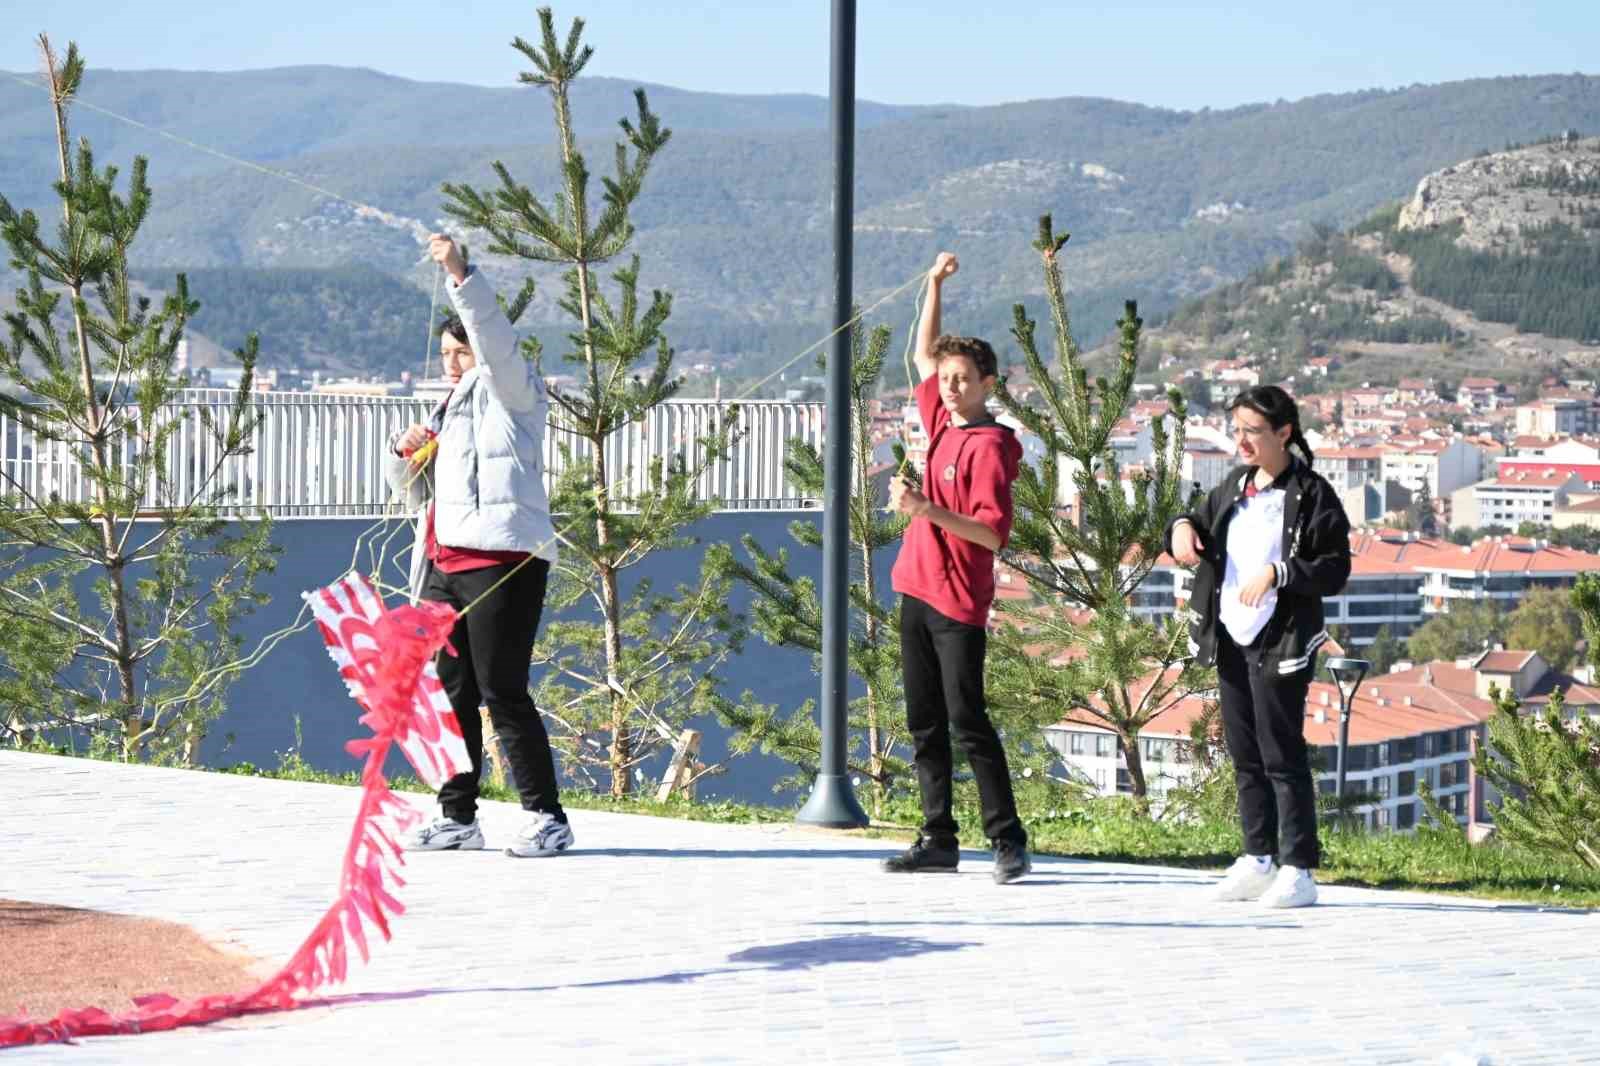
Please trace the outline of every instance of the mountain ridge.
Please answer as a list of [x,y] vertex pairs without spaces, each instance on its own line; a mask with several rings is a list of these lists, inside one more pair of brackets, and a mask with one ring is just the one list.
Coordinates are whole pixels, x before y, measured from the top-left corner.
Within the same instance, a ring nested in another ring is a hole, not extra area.
[[[1075,234],[1064,260],[1082,340],[1093,342],[1133,297],[1150,316],[1245,275],[1304,236],[1314,221],[1346,226],[1409,192],[1422,176],[1484,148],[1570,128],[1600,129],[1600,79],[1579,74],[1496,78],[1184,112],[1088,96],[977,107],[931,106],[884,111],[858,129],[856,275],[863,304],[902,283],[944,246],[960,252],[965,268],[949,294],[948,319],[964,331],[1004,338],[1016,300],[1042,315],[1042,287],[1030,241],[1041,212]],[[519,180],[548,196],[556,176],[547,104],[519,90],[463,87],[467,110],[482,91],[511,109],[461,125],[408,105],[436,103],[426,85],[371,71],[349,80],[346,68],[312,67],[318,74],[284,100],[242,94],[269,123],[257,130],[237,115],[224,150],[280,152],[265,161],[394,214],[389,226],[293,186],[239,169],[163,169],[162,161],[190,151],[121,130],[105,141],[106,122],[80,110],[74,129],[93,138],[102,163],[150,149],[156,203],[137,253],[141,269],[332,267],[359,262],[411,281],[425,306],[430,275],[420,266],[414,231],[442,224],[437,188],[444,179],[492,186],[491,162],[502,158]],[[824,99],[781,100],[651,92],[652,105],[676,135],[660,158],[637,210],[644,285],[673,291],[676,311],[668,330],[678,348],[722,353],[739,371],[757,375],[825,330],[831,301],[829,207],[831,163]],[[0,80],[0,192],[21,205],[45,203],[53,157],[47,123],[12,113]],[[632,113],[632,82],[583,78],[580,128],[595,171],[605,170],[616,119]],[[399,90],[342,111],[316,85],[329,78],[360,87]],[[566,331],[554,309],[555,278],[533,270],[553,298],[537,301],[526,322],[560,340]],[[484,255],[479,262],[505,287],[529,271]],[[149,106],[177,122],[196,104],[157,98]],[[880,317],[898,328],[910,313],[909,298]],[[351,142],[393,135],[411,143],[376,147]],[[493,144],[467,140],[502,133]]]

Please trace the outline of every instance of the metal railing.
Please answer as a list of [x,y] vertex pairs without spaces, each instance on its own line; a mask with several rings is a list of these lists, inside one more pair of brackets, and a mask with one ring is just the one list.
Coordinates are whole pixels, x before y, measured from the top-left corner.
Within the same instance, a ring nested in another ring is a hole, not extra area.
[[[434,401],[416,398],[304,393],[256,393],[249,399],[256,420],[248,453],[220,460],[216,434],[204,420],[226,425],[234,393],[224,389],[185,389],[181,400],[162,408],[161,422],[178,425],[170,440],[164,470],[170,486],[169,500],[185,501],[219,486],[226,490],[223,512],[267,512],[276,518],[374,517],[393,512],[383,474],[384,452],[394,433],[427,417]],[[720,510],[791,510],[818,506],[794,485],[782,466],[787,440],[798,437],[820,449],[823,437],[823,404],[773,401],[740,402],[742,432],[723,459],[713,460],[697,481],[697,495],[717,502]],[[619,499],[644,492],[652,473],[720,426],[730,404],[708,400],[670,400],[610,435],[604,445],[608,476]],[[22,504],[55,496],[89,504],[92,487],[78,462],[76,446],[38,436],[9,416],[0,414],[0,494],[17,497]],[[553,410],[543,447],[547,488],[568,460],[585,460],[592,447],[561,424],[559,411]],[[123,434],[113,461],[130,470],[136,458],[137,439]],[[164,503],[152,485],[144,500],[147,510],[158,510]]]

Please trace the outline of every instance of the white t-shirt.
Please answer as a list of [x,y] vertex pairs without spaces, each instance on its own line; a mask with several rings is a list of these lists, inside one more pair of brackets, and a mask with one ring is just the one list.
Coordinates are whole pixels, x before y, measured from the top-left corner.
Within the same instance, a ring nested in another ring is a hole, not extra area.
[[1286,494],[1282,488],[1264,488],[1249,496],[1241,496],[1235,505],[1227,533],[1225,573],[1220,601],[1220,620],[1235,643],[1241,646],[1250,644],[1267,624],[1276,608],[1277,588],[1270,589],[1256,607],[1248,607],[1239,599],[1242,588],[1264,568],[1282,561],[1282,535]]

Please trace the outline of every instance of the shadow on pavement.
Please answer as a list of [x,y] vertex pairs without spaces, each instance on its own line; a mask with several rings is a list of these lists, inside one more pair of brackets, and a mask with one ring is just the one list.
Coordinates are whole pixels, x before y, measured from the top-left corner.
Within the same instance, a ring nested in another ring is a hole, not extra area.
[[823,927],[889,927],[900,926],[921,927],[938,926],[982,928],[993,927],[1036,928],[1150,928],[1222,929],[1242,928],[1255,929],[1302,929],[1301,923],[1283,920],[1273,921],[1121,921],[1116,920],[1096,921],[1084,921],[1065,919],[1003,919],[990,921],[973,919],[930,919],[926,920],[882,921],[856,920],[822,921],[813,924]]
[[408,992],[362,993],[324,997],[306,1001],[305,1007],[338,1006],[406,1001],[448,995],[500,994],[655,985],[685,984],[713,975],[800,971],[831,965],[880,962],[926,954],[952,952],[977,945],[969,942],[932,941],[912,936],[883,936],[856,933],[751,947],[730,954],[726,960],[733,965],[696,970],[683,970],[645,976],[563,984],[422,989]]

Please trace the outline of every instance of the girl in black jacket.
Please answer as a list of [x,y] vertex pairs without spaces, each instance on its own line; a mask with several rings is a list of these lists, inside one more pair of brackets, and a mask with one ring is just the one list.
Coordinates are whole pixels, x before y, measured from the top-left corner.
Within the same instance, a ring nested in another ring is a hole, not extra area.
[[1201,665],[1216,665],[1225,739],[1235,766],[1245,851],[1216,888],[1216,899],[1257,900],[1270,907],[1300,907],[1316,902],[1316,886],[1311,872],[1319,863],[1316,797],[1304,735],[1305,704],[1319,646],[1327,640],[1322,599],[1340,593],[1350,574],[1349,523],[1335,491],[1312,467],[1294,399],[1277,386],[1260,386],[1241,393],[1230,405],[1234,434],[1243,463],[1210,493],[1196,513],[1178,518],[1169,532],[1169,550],[1179,563],[1197,568],[1190,602],[1192,650]]

